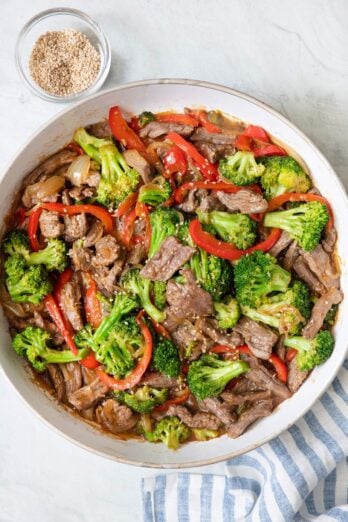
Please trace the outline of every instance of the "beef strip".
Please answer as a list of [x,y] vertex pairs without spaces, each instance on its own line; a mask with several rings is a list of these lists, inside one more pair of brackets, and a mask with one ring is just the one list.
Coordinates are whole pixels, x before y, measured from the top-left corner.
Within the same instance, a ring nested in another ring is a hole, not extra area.
[[[71,216],[64,216],[64,220],[65,232],[64,238],[66,242],[72,242],[78,239],[82,238],[86,235],[88,228],[87,218],[85,212],[77,215]],[[66,205],[71,205],[71,198],[70,198],[67,190],[64,190],[62,194],[62,202]]]
[[286,351],[286,349],[284,345],[285,336],[284,335],[280,335],[275,347],[275,354],[283,360],[285,359]]
[[312,292],[316,294],[321,294],[325,292],[325,287],[311,271],[302,256],[298,256],[293,264],[293,268],[301,280],[302,279],[308,285]]
[[55,364],[47,364],[46,368],[47,368],[50,378],[56,393],[57,399],[60,402],[62,402],[65,396],[65,381],[62,373],[59,367],[59,365]]
[[162,136],[172,132],[175,132],[182,136],[187,137],[191,135],[194,129],[192,126],[169,122],[160,122],[152,121],[139,130],[139,134],[141,138],[146,138],[155,139]]
[[172,314],[179,319],[195,319],[199,317],[208,316],[213,314],[213,306],[211,294],[200,288],[197,284],[193,274],[190,270],[186,269],[181,272],[187,282],[180,284],[171,279],[167,285],[166,299],[170,306],[167,309],[167,314],[168,318]]
[[[54,345],[59,346],[64,343],[64,339],[54,322],[52,322],[49,318],[43,317],[43,310],[40,314],[36,309],[33,313],[33,317],[27,319],[27,323],[33,326],[35,326],[47,331],[51,336]],[[28,324],[24,325],[27,326]]]
[[204,407],[205,407],[212,413],[227,427],[236,421],[237,417],[235,413],[231,410],[231,406],[221,401],[217,398],[213,397],[208,397],[202,401],[199,401],[199,403],[203,403]]
[[47,238],[57,238],[62,235],[63,235],[64,231],[64,224],[60,221],[59,214],[55,212],[51,212],[44,210],[41,214],[39,218],[39,222],[40,230],[43,236]]
[[307,338],[310,339],[314,338],[323,325],[324,320],[327,313],[333,305],[337,305],[341,302],[343,298],[343,294],[339,289],[335,288],[331,288],[321,296],[315,303],[312,310],[310,319],[302,331],[302,335]]
[[286,386],[282,383],[255,357],[251,356],[243,355],[243,359],[244,359],[248,362],[250,366],[250,370],[245,374],[246,379],[250,380],[252,382],[258,387],[266,390],[270,390],[274,398],[275,403],[278,404],[291,396],[291,394]]
[[201,199],[199,204],[198,209],[203,212],[208,212],[216,210],[220,211],[224,211],[225,207],[218,197],[217,193],[214,191],[209,194],[204,195]]
[[149,259],[144,267],[140,272],[141,276],[147,279],[162,281],[166,281],[170,279],[179,268],[183,266],[192,256],[195,252],[195,248],[183,245],[173,236],[168,236],[163,242],[158,252],[157,252]]
[[217,191],[217,196],[219,200],[223,203],[228,210],[232,212],[241,212],[242,214],[261,213],[266,211],[268,207],[267,201],[263,198],[261,194],[252,191],[248,189],[243,189],[233,194],[229,194],[222,191]]
[[235,347],[241,345],[243,340],[241,335],[237,331],[233,331],[229,333],[219,328],[216,320],[212,319],[199,318],[196,322],[195,326],[197,330],[202,332],[210,338],[214,343],[226,345],[231,347]]
[[88,271],[91,269],[92,257],[92,251],[87,248],[82,247],[79,241],[75,241],[72,248],[69,252],[75,269],[75,270]]
[[236,438],[240,436],[246,429],[250,425],[260,418],[270,415],[273,409],[273,405],[272,400],[261,400],[254,404],[249,408],[241,413],[237,421],[229,426],[227,430],[227,435],[232,438]]
[[171,405],[166,412],[166,416],[176,416],[180,418],[180,420],[190,428],[203,428],[211,430],[217,430],[221,423],[219,419],[214,415],[210,413],[200,413],[192,414],[185,406],[179,405]]
[[238,394],[233,391],[227,391],[223,392],[220,396],[224,402],[231,406],[237,406],[245,403],[246,402],[254,402],[262,400],[271,399],[271,394],[270,390],[263,390],[261,391],[249,392],[242,394]]
[[293,268],[295,262],[299,254],[299,248],[296,242],[294,240],[287,249],[284,256],[282,261],[282,265],[287,271],[291,271]]
[[83,243],[84,248],[88,248],[94,245],[102,238],[104,230],[102,223],[98,220],[97,220],[93,222],[93,223],[90,227]]
[[134,427],[138,420],[138,416],[134,414],[132,410],[125,405],[119,403],[113,399],[108,399],[96,409],[96,420],[112,433],[119,433],[131,430]]
[[112,136],[112,133],[108,120],[104,120],[90,125],[86,127],[86,131],[94,136],[98,138],[108,138]]
[[221,159],[226,156],[233,155],[235,151],[234,145],[230,144],[219,144],[208,142],[203,142],[197,141],[195,145],[198,151],[211,163],[215,163]]
[[331,228],[330,231],[325,233],[325,237],[322,241],[322,245],[325,251],[330,254],[334,251],[335,246],[337,239],[337,232],[335,228]]
[[101,382],[99,378],[94,376],[94,380],[88,384],[85,385],[79,389],[69,396],[69,402],[78,410],[85,410],[90,408],[96,404],[100,401],[105,397],[109,390],[107,386]]
[[131,149],[124,151],[123,155],[128,165],[136,170],[140,175],[145,184],[149,183],[152,179],[151,172],[151,167],[147,160],[136,150]]
[[115,262],[120,256],[122,252],[121,246],[117,242],[115,238],[111,235],[104,236],[95,243],[96,254],[93,259],[93,263],[97,266],[109,266]]
[[67,149],[63,149],[50,157],[44,161],[27,176],[24,181],[23,186],[26,187],[36,182],[40,178],[44,175],[48,176],[52,175],[55,171],[64,165],[70,164],[76,157],[76,153],[71,151]]
[[233,147],[235,139],[237,133],[233,131],[226,131],[218,133],[211,133],[207,131],[204,127],[197,127],[190,138],[194,142],[202,142],[215,144],[220,145],[228,145]]
[[280,237],[276,243],[268,252],[270,254],[275,257],[276,257],[284,250],[289,246],[292,241],[292,239],[286,231],[282,231]]
[[123,270],[124,261],[122,259],[116,261],[113,266],[109,267],[103,266],[92,266],[92,275],[96,282],[99,288],[108,296],[110,296],[116,292],[117,288],[116,281],[117,283],[117,278]]
[[94,188],[88,187],[75,187],[71,189],[70,189],[68,193],[71,198],[79,202],[85,199],[94,197],[96,192]]
[[306,379],[309,373],[308,371],[300,371],[297,366],[296,360],[296,356],[288,365],[288,370],[287,385],[289,389],[292,393],[295,393]]
[[271,354],[273,346],[277,342],[278,336],[271,329],[243,316],[234,328],[235,331],[241,334],[252,352],[257,357],[267,360]]
[[128,255],[127,259],[127,263],[130,265],[137,265],[142,263],[147,257],[147,253],[145,247],[143,243],[137,243],[131,250]]
[[212,340],[206,337],[200,329],[200,328],[193,324],[187,320],[177,323],[174,319],[174,321],[169,318],[164,324],[170,332],[173,341],[183,352],[188,360],[195,360],[203,353],[207,352],[212,345],[214,344]]
[[151,386],[157,388],[174,388],[178,386],[178,382],[176,378],[172,378],[158,372],[151,372],[147,371],[143,376],[139,384]]
[[77,362],[69,362],[71,363],[61,364],[59,366],[64,378],[67,399],[70,401],[70,395],[80,389],[82,385],[82,380],[81,365]]
[[[191,213],[194,212],[199,205],[199,201],[196,195],[197,195],[198,191],[196,190],[189,190],[187,194],[182,202],[176,206],[182,211]],[[203,192],[207,193],[206,191]]]
[[333,262],[332,258],[324,249],[320,243],[314,250],[310,252],[302,251],[301,254],[303,258],[312,272],[324,286],[327,289],[339,286],[339,273],[336,269]]
[[61,290],[60,305],[65,315],[68,319],[72,326],[75,331],[80,331],[83,327],[83,321],[81,313],[82,306],[81,303],[81,290],[77,275],[75,273],[71,280],[64,285]]

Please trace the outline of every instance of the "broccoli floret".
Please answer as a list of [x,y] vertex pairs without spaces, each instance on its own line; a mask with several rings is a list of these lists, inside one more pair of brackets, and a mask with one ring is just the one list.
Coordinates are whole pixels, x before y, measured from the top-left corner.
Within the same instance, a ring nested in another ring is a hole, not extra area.
[[96,200],[104,206],[115,208],[131,193],[135,191],[139,185],[140,179],[139,173],[128,165],[121,153],[110,139],[99,139],[88,134],[85,129],[80,128],[75,132],[74,139],[92,159],[98,162],[101,166],[101,178],[97,190],[97,195]]
[[178,449],[179,445],[187,440],[190,435],[190,430],[178,417],[174,416],[170,416],[163,419],[156,424],[154,431],[150,432],[145,432],[144,435],[147,440],[151,442],[162,442],[166,444],[168,448],[174,450]]
[[328,312],[327,313],[324,320],[324,325],[328,327],[332,327],[335,324],[338,310],[338,305],[332,305],[332,306]]
[[264,221],[264,226],[279,228],[288,232],[291,237],[306,251],[311,251],[317,246],[321,238],[321,234],[329,219],[329,214],[326,206],[316,200],[288,210],[273,212],[266,214]]
[[192,432],[196,440],[201,441],[206,441],[215,438],[219,436],[219,430],[211,430],[204,428],[195,428],[197,429],[192,429]]
[[152,388],[146,385],[138,388],[134,393],[128,392],[115,392],[117,399],[124,403],[136,412],[142,414],[151,412],[153,408],[159,405],[164,403],[167,399],[168,395],[168,389],[160,389]]
[[314,367],[323,363],[331,356],[334,346],[334,338],[330,331],[321,331],[311,340],[299,336],[290,338],[284,341],[284,345],[297,350],[296,361],[298,368],[302,371],[308,371],[314,368]]
[[37,327],[30,327],[32,326],[26,328],[15,336],[12,341],[13,348],[17,353],[19,355],[27,357],[32,366],[39,372],[43,372],[45,369],[47,364],[59,363],[66,363],[80,360],[86,357],[90,353],[90,348],[83,348],[75,355],[69,350],[62,350],[51,349],[49,345],[51,338],[47,331]]
[[178,232],[180,223],[180,214],[175,210],[171,208],[159,208],[150,214],[151,231],[152,231],[151,239],[148,256],[150,258],[159,250],[162,243],[168,236],[176,236]]
[[26,258],[30,253],[29,239],[27,234],[23,231],[19,230],[14,230],[7,235],[3,242],[2,246],[5,253],[11,256],[14,255],[20,255]]
[[138,117],[139,126],[142,128],[143,127],[149,123],[155,120],[155,116],[152,112],[148,111],[143,111]]
[[306,193],[311,187],[311,181],[309,177],[304,171],[298,162],[293,158],[289,156],[271,156],[269,157],[263,157],[260,161],[263,166],[264,164],[265,170],[261,178],[261,184],[265,192],[266,199],[271,199],[286,192]]
[[155,305],[159,310],[163,311],[166,305],[166,297],[167,283],[164,281],[153,281],[152,284],[152,293],[153,301]]
[[172,341],[168,339],[164,338],[160,338],[158,342],[154,345],[153,360],[153,365],[155,369],[169,377],[177,377],[180,373],[180,360],[178,350]]
[[244,151],[237,151],[234,155],[221,159],[219,163],[219,172],[221,176],[239,186],[248,185],[257,182],[266,168],[261,164],[256,163],[253,153]]
[[56,270],[60,272],[64,271],[66,267],[68,262],[67,251],[67,246],[65,242],[61,240],[57,239],[49,239],[47,246],[43,249],[36,252],[32,252],[25,258],[27,263],[29,266],[42,264],[46,267],[48,271]]
[[211,225],[219,236],[225,241],[232,243],[239,249],[247,249],[254,244],[256,237],[256,221],[252,220],[248,215],[238,213],[232,214],[231,213],[218,211],[206,212],[197,211],[197,213],[199,220],[202,224]]
[[196,397],[201,400],[211,396],[217,396],[222,392],[229,381],[249,370],[249,366],[245,361],[239,360],[234,361],[228,360],[221,360],[217,355],[202,355],[199,359],[191,363],[187,374],[189,388]]
[[89,134],[84,128],[78,128],[75,132],[73,139],[78,143],[85,153],[98,163],[101,164],[101,158],[99,149],[103,146],[112,144],[112,139],[101,139]]
[[262,322],[277,329],[281,334],[294,335],[300,333],[306,319],[309,318],[312,306],[310,298],[309,290],[306,284],[300,281],[295,281],[290,289],[284,292],[265,299],[263,304],[255,310],[249,307],[242,307],[242,313],[253,320]]
[[113,328],[115,324],[119,322],[122,317],[128,314],[136,308],[140,306],[137,298],[129,295],[125,293],[119,292],[115,297],[109,315],[103,319],[101,323],[95,332],[94,337],[97,343],[103,340],[105,340],[109,333]]
[[114,144],[102,146],[99,150],[101,159],[101,178],[97,190],[97,201],[103,205],[114,208],[118,206],[127,196],[135,191],[139,185],[140,179],[139,173],[133,168],[129,167],[122,155]]
[[228,296],[224,301],[218,302],[213,303],[214,308],[219,327],[223,329],[233,328],[239,320],[240,316],[240,308],[237,300],[233,296]]
[[155,178],[152,182],[142,186],[139,191],[138,201],[155,207],[163,203],[169,199],[172,193],[172,189],[170,183],[162,176],[158,176],[160,177]]
[[197,281],[202,287],[202,288],[210,293],[214,299],[219,300],[230,291],[233,283],[233,268],[229,262],[216,256],[208,254],[207,252],[202,249],[198,248],[196,253],[192,257],[190,261],[190,267],[194,274]]
[[143,278],[140,274],[140,269],[136,268],[133,268],[127,271],[122,280],[123,287],[129,292],[133,294],[139,298],[142,308],[144,308],[148,315],[157,322],[160,323],[164,321],[166,316],[165,312],[158,309],[151,301],[150,295],[151,287],[151,280]]
[[287,290],[291,278],[291,274],[278,265],[275,258],[269,254],[265,254],[259,250],[252,253],[241,257],[234,268],[234,282],[237,299],[240,305],[249,306],[256,309],[261,305],[265,297],[274,292],[283,292]]
[[5,261],[6,281],[6,285],[12,300],[15,302],[29,302],[35,304],[39,304],[45,296],[52,292],[52,284],[48,277],[47,271],[43,265],[40,265],[27,267],[24,258],[19,255],[12,255]]
[[123,318],[124,319],[113,324],[113,328],[108,334],[106,338],[98,341],[96,338],[96,331],[93,335],[90,325],[85,326],[75,337],[75,342],[77,346],[82,347],[88,346],[94,351],[96,359],[104,366],[107,373],[119,378],[123,377],[134,368],[136,352],[142,347],[142,338],[141,333],[135,321],[134,316]]

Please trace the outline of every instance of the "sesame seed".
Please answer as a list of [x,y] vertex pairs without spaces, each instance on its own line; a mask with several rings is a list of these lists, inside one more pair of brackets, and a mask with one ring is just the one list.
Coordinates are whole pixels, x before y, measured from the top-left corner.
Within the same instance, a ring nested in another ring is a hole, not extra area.
[[62,96],[66,96],[79,93],[85,90],[93,84],[97,77],[101,66],[101,58],[99,53],[86,36],[79,31],[72,29],[66,29],[62,31],[57,31],[47,32],[40,36],[33,47],[29,61],[29,67],[30,73],[34,81],[45,91],[50,94]]

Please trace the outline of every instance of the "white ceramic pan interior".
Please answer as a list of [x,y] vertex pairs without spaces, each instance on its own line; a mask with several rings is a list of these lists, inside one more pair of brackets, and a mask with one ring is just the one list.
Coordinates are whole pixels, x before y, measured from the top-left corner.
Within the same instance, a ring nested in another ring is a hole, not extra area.
[[[331,202],[335,215],[335,221],[338,233],[338,252],[341,262],[342,276],[341,283],[343,291],[348,295],[348,277],[346,261],[348,250],[348,235],[345,230],[348,219],[347,198],[344,189],[330,165],[309,139],[285,118],[272,109],[250,97],[222,86],[197,81],[179,80],[157,80],[138,82],[118,87],[93,96],[64,111],[47,123],[25,144],[3,176],[0,187],[0,219],[2,220],[9,210],[13,194],[20,185],[24,176],[46,157],[55,152],[69,142],[75,129],[101,120],[107,115],[109,106],[120,105],[125,112],[138,113],[144,110],[161,111],[169,108],[181,110],[186,106],[204,106],[209,109],[218,108],[245,121],[264,127],[275,137],[294,150],[306,163],[319,190]],[[234,441],[226,436],[207,442],[196,442],[183,445],[177,452],[169,451],[163,444],[153,444],[134,440],[122,441],[100,432],[65,410],[33,383],[26,367],[11,348],[7,322],[1,312],[0,323],[2,343],[0,354],[0,362],[4,372],[13,386],[34,412],[59,433],[75,443],[102,456],[132,465],[171,468],[180,468],[204,465],[224,460],[248,451],[266,442],[288,428],[308,410],[326,389],[343,363],[347,345],[348,325],[343,318],[348,316],[346,298],[340,307],[339,319],[335,327],[336,344],[333,355],[325,364],[317,368],[293,397],[283,403],[268,417],[257,422],[243,435]]]

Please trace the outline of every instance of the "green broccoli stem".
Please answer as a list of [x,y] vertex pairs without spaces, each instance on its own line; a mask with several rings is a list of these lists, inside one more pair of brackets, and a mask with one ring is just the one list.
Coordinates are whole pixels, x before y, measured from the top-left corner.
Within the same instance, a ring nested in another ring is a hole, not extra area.
[[47,364],[58,364],[62,363],[63,364],[78,361],[88,356],[90,352],[90,348],[83,348],[78,350],[76,356],[69,350],[60,351],[51,349],[46,349],[40,356],[44,359]]
[[139,287],[139,297],[141,302],[144,309],[147,313],[155,322],[160,323],[164,321],[166,317],[165,312],[157,309],[155,305],[151,302],[150,298],[151,280],[149,279],[142,278],[142,283]]
[[105,340],[113,326],[124,316],[130,312],[137,307],[136,301],[130,297],[123,294],[117,294],[116,296],[109,316],[105,317],[95,332],[93,336],[94,343],[99,344],[103,340]]
[[264,221],[264,226],[277,228],[281,228],[282,230],[286,230],[290,233],[300,233],[302,229],[301,218],[301,212],[300,207],[283,211],[273,212],[266,214]]
[[266,324],[279,330],[279,326],[280,322],[278,318],[274,317],[274,316],[263,313],[261,313],[254,309],[249,307],[242,307],[242,313],[251,319],[255,321],[262,322]]
[[299,351],[307,351],[311,349],[312,347],[312,341],[308,339],[299,336],[295,336],[284,340],[284,345],[288,347],[293,348]]
[[84,128],[80,128],[76,130],[73,138],[75,142],[77,142],[87,155],[97,162],[97,163],[101,164],[101,156],[99,150],[101,146],[105,145],[112,144],[111,139],[99,139],[93,136],[88,134]]

